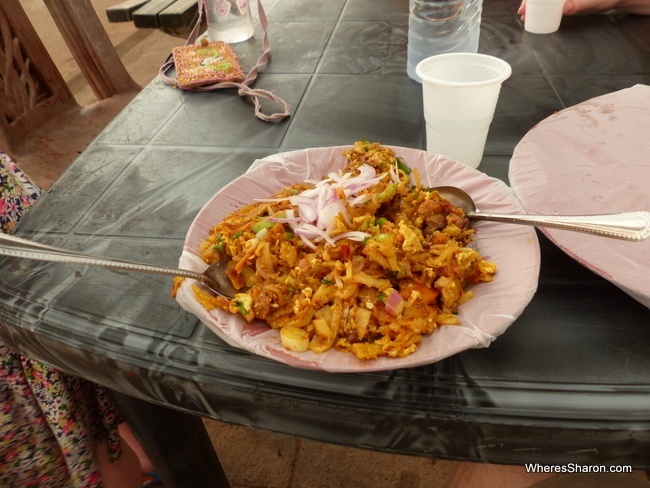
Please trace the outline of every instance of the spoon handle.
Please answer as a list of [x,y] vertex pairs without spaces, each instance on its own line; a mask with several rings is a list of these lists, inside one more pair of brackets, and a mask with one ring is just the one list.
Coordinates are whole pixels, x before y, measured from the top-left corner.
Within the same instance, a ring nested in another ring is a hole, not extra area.
[[554,228],[573,231],[577,231],[607,237],[635,241],[640,241],[650,237],[650,212],[639,211],[625,213],[579,216],[516,215],[491,213],[483,212],[474,212],[467,215],[471,220],[483,220]]
[[0,234],[0,255],[36,260],[93,266],[154,274],[185,277],[203,281],[204,276],[200,273],[190,271],[123,260],[114,258],[98,257],[87,254],[80,253],[12,236]]

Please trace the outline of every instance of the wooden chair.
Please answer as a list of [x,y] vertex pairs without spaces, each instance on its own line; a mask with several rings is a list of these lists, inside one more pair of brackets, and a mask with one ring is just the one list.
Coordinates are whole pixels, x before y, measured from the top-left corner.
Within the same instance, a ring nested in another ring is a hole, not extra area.
[[[55,115],[78,106],[70,90],[49,55],[18,0],[0,0],[0,145],[8,150],[16,150],[30,135],[34,129],[46,122]],[[88,83],[99,100],[104,100],[117,95],[138,92],[140,88],[127,72],[89,0],[43,0]]]

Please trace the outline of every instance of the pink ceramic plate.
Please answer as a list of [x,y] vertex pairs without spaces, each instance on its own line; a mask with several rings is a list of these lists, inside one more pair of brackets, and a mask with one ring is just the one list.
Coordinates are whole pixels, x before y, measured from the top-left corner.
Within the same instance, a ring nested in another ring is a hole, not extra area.
[[[552,115],[533,128],[516,147],[511,161],[509,178],[516,195],[529,213],[548,214],[592,214],[650,210],[650,140],[646,129],[650,126],[650,86],[637,85],[630,88],[592,99]],[[544,233],[565,252],[598,274],[606,278],[646,306],[650,308],[650,240],[630,242],[553,229],[543,229]]]
[[[442,327],[426,338],[416,352],[404,358],[382,358],[364,362],[350,354],[332,350],[322,354],[289,352],[282,347],[278,331],[272,330],[263,322],[246,323],[241,317],[218,310],[208,313],[195,299],[189,286],[191,279],[184,282],[177,297],[180,304],[195,315],[228,344],[298,367],[343,372],[383,370],[418,366],[434,362],[469,348],[486,347],[517,318],[532,298],[537,288],[540,260],[539,245],[532,227],[483,222],[476,225],[477,233],[476,245],[482,254],[497,263],[498,271],[493,282],[475,286],[475,297],[460,308],[459,318],[462,325]],[[345,159],[342,153],[346,146],[309,149],[274,155],[254,164],[254,168],[222,189],[201,210],[189,230],[179,263],[180,267],[202,271],[206,266],[198,256],[199,245],[209,233],[209,229],[231,212],[256,198],[265,198],[287,185],[310,178],[319,178],[329,172],[344,167]],[[523,212],[521,205],[505,184],[461,163],[413,149],[394,148],[407,164],[418,169],[427,185],[457,185],[468,191],[484,211],[501,212]]]

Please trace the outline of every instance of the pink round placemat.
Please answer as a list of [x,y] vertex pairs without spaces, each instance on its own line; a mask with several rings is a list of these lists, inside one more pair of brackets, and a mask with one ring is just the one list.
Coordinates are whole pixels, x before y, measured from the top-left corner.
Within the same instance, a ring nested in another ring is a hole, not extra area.
[[[650,86],[637,85],[632,87],[589,100],[561,111],[547,118],[531,129],[516,147],[510,164],[509,177],[511,187],[529,214],[595,214],[650,210]],[[554,229],[541,229],[553,242],[573,258],[616,285],[646,306],[650,308],[650,240],[631,242]]]

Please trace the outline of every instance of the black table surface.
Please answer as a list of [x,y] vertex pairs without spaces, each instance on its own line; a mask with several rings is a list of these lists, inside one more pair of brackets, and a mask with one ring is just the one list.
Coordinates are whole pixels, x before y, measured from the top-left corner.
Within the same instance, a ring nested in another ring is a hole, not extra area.
[[[0,258],[0,338],[13,348],[125,394],[176,411],[307,438],[394,453],[517,464],[526,462],[650,465],[650,311],[615,286],[577,263],[540,234],[542,260],[538,291],[521,316],[489,348],[469,350],[428,366],[383,372],[338,374],[296,369],[226,345],[170,297],[170,278],[96,268]],[[245,172],[254,160],[279,152],[311,147],[351,144],[360,138],[400,147],[425,148],[421,86],[406,76],[407,0],[330,0],[326,2],[265,0],[273,56],[255,86],[276,92],[292,106],[292,116],[281,123],[264,123],[253,116],[252,106],[231,90],[186,93],[154,79],[78,158],[19,224],[16,235],[76,250],[175,267],[186,233],[197,212],[221,187]],[[513,74],[503,85],[480,170],[507,183],[509,162],[516,144],[534,125],[555,112],[588,99],[638,84],[650,84],[650,16],[592,15],[565,17],[558,32],[548,35],[527,34],[516,14],[518,0],[484,1],[479,52],[499,56],[512,64]],[[247,70],[262,51],[259,25],[254,39],[233,46]]]

